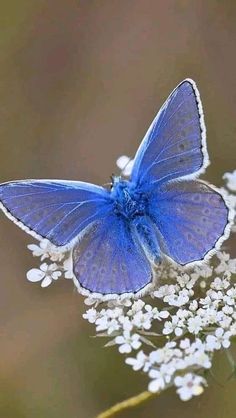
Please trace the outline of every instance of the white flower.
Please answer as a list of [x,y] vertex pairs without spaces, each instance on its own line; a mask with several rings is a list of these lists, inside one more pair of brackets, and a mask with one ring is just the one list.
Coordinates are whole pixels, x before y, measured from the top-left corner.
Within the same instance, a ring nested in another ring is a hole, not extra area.
[[96,325],[96,331],[99,332],[107,330],[109,326],[110,320],[106,315],[102,315],[102,316],[97,318],[95,323]]
[[133,369],[135,371],[143,369],[146,373],[147,372],[150,366],[150,364],[148,361],[148,356],[144,354],[143,350],[139,351],[136,357],[137,358],[133,358],[129,357],[125,360],[126,364],[131,365]]
[[236,170],[235,170],[231,173],[227,172],[223,175],[223,179],[226,180],[226,184],[229,190],[236,192]]
[[208,354],[201,349],[194,352],[194,353],[190,358],[189,364],[196,365],[200,366],[206,369],[207,369],[211,368],[212,364]]
[[202,331],[202,320],[200,316],[194,316],[196,317],[189,318],[187,322],[188,329],[190,333],[195,334],[195,335],[198,334],[201,329]]
[[227,290],[227,296],[229,296],[231,298],[236,299],[236,288],[235,284],[233,288],[232,286],[231,288]]
[[133,317],[132,323],[137,327],[142,329],[148,330],[150,329],[152,324],[150,320],[150,316],[149,313],[143,313],[142,311],[138,311]]
[[129,309],[127,313],[129,316],[133,316],[137,313],[141,311],[142,311],[143,307],[145,306],[145,302],[140,299],[134,301],[131,307],[131,309]]
[[133,160],[128,157],[124,155],[117,159],[116,164],[121,170],[124,176],[129,176],[131,174],[133,166],[134,160]]
[[206,348],[208,351],[212,351],[221,349],[221,347],[225,348],[229,348],[230,344],[230,339],[231,335],[232,335],[230,331],[226,331],[222,328],[217,328],[214,335],[207,335],[206,340]]
[[123,335],[115,337],[115,343],[119,345],[119,349],[120,353],[130,353],[133,349],[137,350],[136,349],[140,348],[141,344],[140,337],[139,335],[135,333],[136,334],[131,335],[129,331],[124,331]]
[[149,382],[148,389],[149,391],[154,393],[159,391],[165,388],[166,383],[165,380],[165,374],[160,371],[161,370],[151,369],[149,373],[149,377],[153,379],[150,383]]
[[133,325],[130,319],[126,316],[123,316],[119,317],[119,322],[122,326],[125,331],[131,331],[133,329]]
[[108,311],[105,310],[100,312],[100,316],[97,318],[95,322],[96,326],[96,331],[98,332],[102,331],[106,331],[108,335],[110,335],[121,328],[119,323],[117,319],[109,317],[109,315]]
[[192,279],[196,280],[195,281],[199,279],[200,277],[206,279],[210,277],[211,277],[212,273],[212,267],[205,263],[201,266],[196,266],[193,273],[191,275]]
[[189,305],[190,312],[191,311],[196,311],[198,308],[198,301],[197,300],[193,300]]
[[67,279],[72,279],[74,275],[73,272],[73,265],[72,254],[70,254],[70,255],[63,263],[64,273],[64,277]]
[[230,282],[226,279],[222,279],[218,277],[216,277],[213,282],[212,282],[210,286],[211,286],[211,288],[216,290],[218,291],[226,289],[230,286]]
[[222,253],[218,253],[220,254],[217,254],[219,259],[220,259],[220,263],[215,269],[215,271],[217,274],[226,273],[229,277],[231,273],[234,274],[236,273],[236,259],[230,259],[230,258],[229,254]]
[[132,302],[130,297],[121,297],[123,298],[113,299],[108,301],[107,304],[109,308],[120,307],[122,308],[129,307],[132,305]]
[[188,274],[185,273],[180,276],[177,276],[177,281],[181,288],[191,289],[194,285],[196,281],[196,279]]
[[51,242],[46,239],[44,239],[39,242],[39,245],[33,244],[31,244],[27,246],[30,251],[32,251],[33,255],[37,257],[41,257],[41,261],[47,258],[50,258],[52,262],[60,261],[64,258],[65,254],[65,252],[63,252],[57,247],[50,243]]
[[108,309],[106,312],[106,314],[109,318],[114,319],[119,319],[123,313],[123,310],[120,308],[116,306],[112,309]]
[[204,308],[199,308],[197,312],[197,315],[201,317],[202,323],[205,326],[209,325],[214,324],[216,323],[218,319],[217,314],[218,316],[218,311],[210,302],[209,307],[206,305],[205,304]]
[[44,263],[40,265],[40,269],[33,268],[27,272],[27,279],[32,282],[36,282],[41,281],[41,287],[45,287],[49,286],[52,282],[53,280],[57,280],[61,275],[61,271],[58,271],[58,265],[54,263],[49,265],[45,263]]
[[159,364],[167,363],[174,357],[179,357],[181,356],[181,352],[180,350],[176,348],[176,343],[172,341],[173,342],[170,342],[166,343],[164,347],[151,352],[149,356],[150,362],[152,364],[156,363]]
[[149,314],[151,318],[156,319],[159,321],[160,321],[169,317],[169,312],[165,310],[159,311],[156,306],[154,308],[150,305],[145,305],[145,309]]
[[156,297],[162,299],[163,299],[164,302],[166,302],[166,297],[171,296],[173,296],[178,288],[174,285],[166,285],[162,286],[159,286],[161,287],[157,290],[153,292],[154,297]]
[[233,315],[232,309],[234,309],[230,306],[226,305],[227,306],[223,306],[221,310],[217,311],[216,316],[216,324],[219,324],[221,328],[229,328],[229,326],[231,323],[233,318],[229,315]]
[[93,323],[95,323],[98,314],[96,310],[97,309],[91,308],[90,309],[89,308],[85,314],[83,314],[83,318],[88,320],[88,322]]
[[189,299],[192,294],[192,291],[185,288],[185,289],[180,290],[178,294],[175,294],[167,296],[164,299],[164,301],[168,303],[169,305],[178,307],[183,306],[189,302]]
[[107,329],[107,334],[110,335],[119,330],[120,329],[120,325],[116,319],[111,319],[111,322],[110,320],[109,325]]
[[174,380],[174,384],[178,387],[177,392],[180,396],[181,400],[186,401],[190,399],[194,396],[196,396],[200,395],[203,391],[203,387],[206,383],[205,379],[199,376],[195,375],[191,373],[188,373],[182,377],[178,375]]
[[183,331],[181,327],[182,325],[183,327],[183,321],[180,320],[177,315],[173,315],[175,316],[172,316],[172,321],[167,321],[164,323],[163,334],[166,335],[170,334],[174,332],[176,336],[178,336],[182,335]]

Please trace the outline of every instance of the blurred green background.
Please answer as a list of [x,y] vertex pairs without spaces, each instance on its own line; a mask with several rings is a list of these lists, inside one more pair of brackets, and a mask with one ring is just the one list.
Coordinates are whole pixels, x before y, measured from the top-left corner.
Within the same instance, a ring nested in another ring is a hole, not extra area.
[[[186,77],[194,78],[199,85],[205,110],[208,133],[208,147],[212,163],[207,172],[207,179],[220,186],[222,173],[236,168],[236,125],[235,118],[236,96],[236,1],[196,1],[126,0],[21,0],[1,1],[0,12],[0,108],[1,181],[28,178],[50,178],[77,179],[103,184],[115,170],[115,159],[122,154],[133,155],[149,124],[164,100],[177,83]],[[33,240],[2,216],[0,228],[0,255],[1,277],[0,308],[0,418],[91,418],[110,405],[145,388],[146,378],[127,367],[115,348],[103,349],[103,340],[90,338],[95,329],[80,317],[84,309],[82,297],[78,296],[70,282],[62,281],[47,289],[28,283],[25,278],[25,272],[36,264],[25,247]],[[216,361],[215,370],[216,378],[202,396],[187,403],[180,402],[173,391],[167,391],[158,398],[136,410],[123,413],[124,418],[172,417],[179,418],[234,418],[236,414],[235,380],[226,381],[227,365],[224,355],[219,355]]]

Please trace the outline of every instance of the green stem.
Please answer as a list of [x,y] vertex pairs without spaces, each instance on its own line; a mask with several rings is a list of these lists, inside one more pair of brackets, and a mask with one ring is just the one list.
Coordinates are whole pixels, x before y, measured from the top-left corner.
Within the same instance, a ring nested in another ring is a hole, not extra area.
[[148,400],[158,395],[158,393],[152,393],[148,391],[145,391],[135,396],[123,401],[116,404],[107,410],[99,414],[96,418],[108,418],[112,417],[118,413],[129,408],[131,408],[135,407]]

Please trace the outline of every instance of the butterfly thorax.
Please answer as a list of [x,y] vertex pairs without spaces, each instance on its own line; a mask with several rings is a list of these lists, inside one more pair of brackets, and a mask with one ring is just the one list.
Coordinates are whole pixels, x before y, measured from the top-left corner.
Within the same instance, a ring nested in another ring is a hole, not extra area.
[[146,200],[144,195],[136,192],[129,181],[123,180],[118,177],[114,177],[113,182],[113,186],[111,191],[111,195],[114,200],[114,213],[127,219],[131,220],[136,217],[143,216],[146,211]]

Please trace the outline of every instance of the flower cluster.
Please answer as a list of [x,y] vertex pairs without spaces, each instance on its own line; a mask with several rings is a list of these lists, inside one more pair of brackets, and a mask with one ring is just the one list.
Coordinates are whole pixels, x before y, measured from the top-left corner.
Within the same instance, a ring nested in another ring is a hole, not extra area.
[[[95,325],[97,334],[111,338],[106,346],[117,345],[120,353],[128,355],[125,360],[135,371],[142,371],[149,376],[149,391],[158,392],[170,386],[175,386],[179,395],[182,400],[188,400],[193,396],[201,394],[207,383],[203,371],[211,368],[214,351],[230,348],[231,338],[236,335],[236,274],[236,259],[230,259],[227,253],[218,253],[214,267],[207,265],[193,269],[187,273],[179,268],[167,270],[161,280],[163,284],[151,294],[149,304],[140,299],[132,302],[128,299],[122,302],[110,301],[107,306],[94,299],[87,299],[86,303],[92,305],[83,316],[87,320]],[[205,284],[204,291],[200,284],[203,280]],[[135,353],[131,357],[130,353]]]
[[27,279],[32,282],[41,282],[41,287],[48,287],[52,282],[57,280],[63,277],[67,279],[72,279],[73,275],[72,270],[72,262],[71,255],[70,251],[63,252],[57,247],[50,243],[48,240],[44,239],[38,245],[34,244],[28,245],[28,249],[32,252],[33,256],[40,257],[41,261],[48,260],[42,263],[39,268],[35,268],[31,269],[27,272]]
[[[84,301],[88,308],[82,317],[95,326],[97,335],[107,338],[106,346],[116,346],[121,354],[125,356],[125,362],[135,370],[145,373],[148,379],[148,391],[153,392],[158,392],[174,385],[180,398],[184,401],[201,394],[207,384],[207,372],[212,366],[212,360],[215,352],[222,349],[229,350],[232,340],[236,335],[236,259],[231,258],[229,254],[221,250],[214,257],[210,263],[194,266],[187,270],[183,267],[171,265],[164,266],[158,285],[147,298],[135,300],[127,298],[119,298],[104,302],[91,296]],[[39,268],[33,268],[27,274],[28,281],[41,282],[41,286],[45,287],[62,277],[70,279],[73,277],[71,251],[62,252],[46,240],[42,240],[39,245],[28,245],[34,256],[40,257],[42,263]],[[223,175],[229,190],[236,192],[236,171]],[[126,157],[120,157],[117,163],[125,175],[128,175],[133,162]],[[228,193],[229,198],[236,209],[236,196]]]

